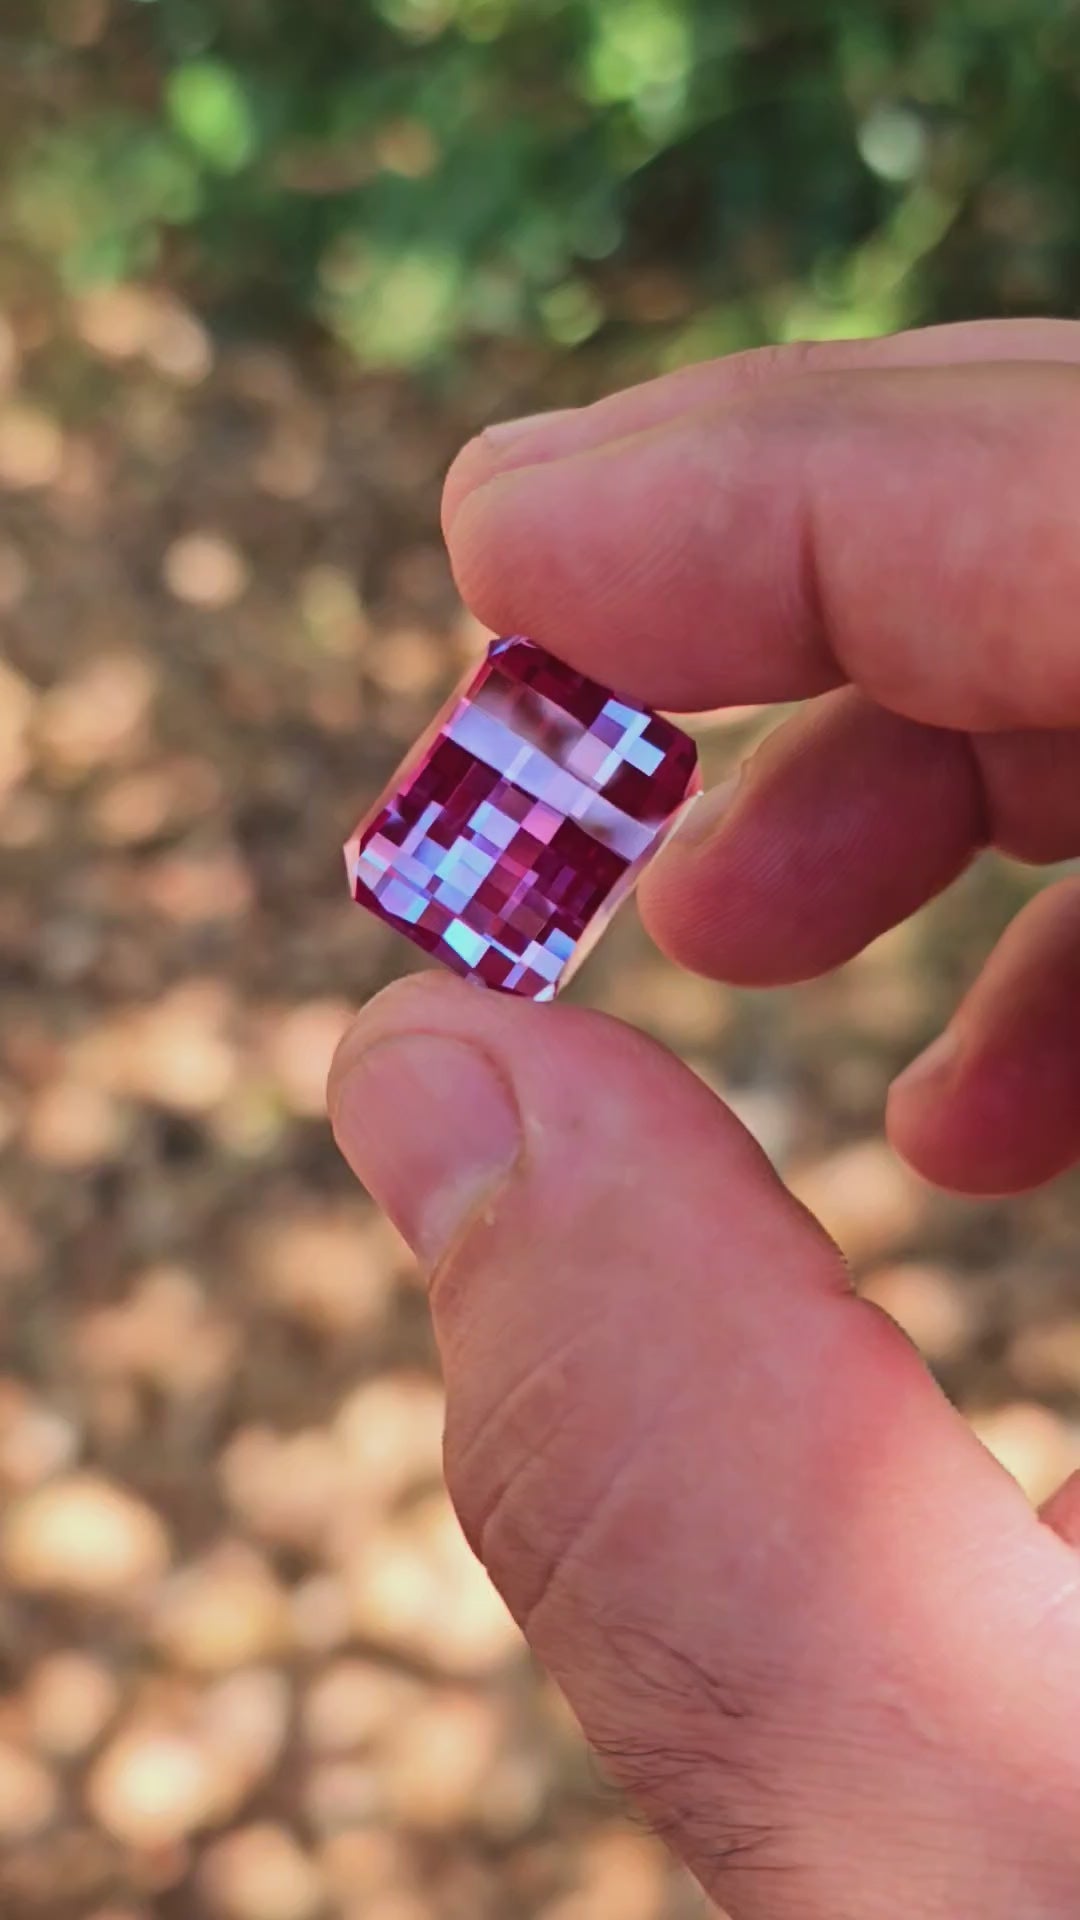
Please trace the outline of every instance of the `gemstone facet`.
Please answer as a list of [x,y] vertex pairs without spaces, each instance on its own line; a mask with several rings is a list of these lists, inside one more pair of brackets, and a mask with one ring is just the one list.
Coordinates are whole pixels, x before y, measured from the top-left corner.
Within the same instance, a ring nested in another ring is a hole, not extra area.
[[696,748],[690,737],[668,720],[574,671],[522,635],[493,641],[481,666],[459,687],[408,756],[391,787],[361,820],[344,850],[352,897],[456,972],[494,988],[539,1000],[550,999],[570,975],[675,824],[685,803],[701,790]]

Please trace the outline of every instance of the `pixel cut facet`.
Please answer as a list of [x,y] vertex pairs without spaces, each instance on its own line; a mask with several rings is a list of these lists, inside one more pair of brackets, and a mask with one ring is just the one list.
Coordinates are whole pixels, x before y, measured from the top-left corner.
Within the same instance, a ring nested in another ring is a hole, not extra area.
[[522,635],[493,641],[482,664],[457,690],[410,753],[391,787],[359,823],[344,852],[352,897],[457,973],[497,989],[537,1000],[552,999],[595,940],[700,786],[696,747],[689,736],[669,720],[579,674]]

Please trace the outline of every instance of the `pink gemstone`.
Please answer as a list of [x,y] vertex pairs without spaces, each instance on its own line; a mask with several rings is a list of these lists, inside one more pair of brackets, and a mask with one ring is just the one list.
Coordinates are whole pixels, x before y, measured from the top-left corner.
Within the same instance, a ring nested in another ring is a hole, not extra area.
[[701,790],[695,744],[680,728],[635,702],[617,697],[522,636],[495,640],[478,670],[457,690],[412,750],[390,789],[362,819],[344,851],[352,897],[461,975],[534,999],[550,999],[569,976],[667,835],[687,800]]

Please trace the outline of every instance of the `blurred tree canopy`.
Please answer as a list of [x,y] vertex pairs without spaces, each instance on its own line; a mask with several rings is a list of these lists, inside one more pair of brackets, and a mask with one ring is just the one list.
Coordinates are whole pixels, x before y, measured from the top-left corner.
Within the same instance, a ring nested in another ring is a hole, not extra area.
[[874,332],[913,321],[978,313],[1072,310],[1080,290],[1080,8],[1071,0],[910,0],[870,8],[855,0],[305,0],[6,0],[0,31],[0,261],[16,252],[70,287],[163,276],[224,323],[257,313],[262,324],[316,323],[368,365],[424,365],[488,339],[537,338],[566,348],[632,328],[657,366],[766,339]]

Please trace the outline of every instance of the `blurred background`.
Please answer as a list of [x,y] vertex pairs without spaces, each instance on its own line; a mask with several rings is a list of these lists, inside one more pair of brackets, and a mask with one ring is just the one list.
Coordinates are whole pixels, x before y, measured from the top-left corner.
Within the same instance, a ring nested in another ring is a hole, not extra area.
[[[440,1389],[422,1298],[405,1251],[338,1165],[322,1113],[324,1070],[351,1005],[413,962],[412,951],[346,900],[339,845],[483,635],[456,601],[436,530],[441,475],[460,441],[491,418],[579,400],[705,354],[796,336],[857,334],[968,314],[1074,311],[1080,287],[1080,7],[1018,0],[916,0],[874,7],[730,0],[4,0],[0,31],[0,804],[0,1907],[10,1920],[684,1920],[700,1901],[607,1787],[460,1539],[439,1481]],[[574,991],[654,1032],[730,1100],[1034,1499],[1080,1461],[1076,1195],[1064,1182],[1010,1209],[949,1203],[918,1184],[880,1141],[887,1080],[932,1034],[994,935],[1043,876],[985,861],[945,900],[828,981],[764,997],[675,976],[625,915]],[[768,722],[745,709],[702,725],[703,756],[715,774]]]

